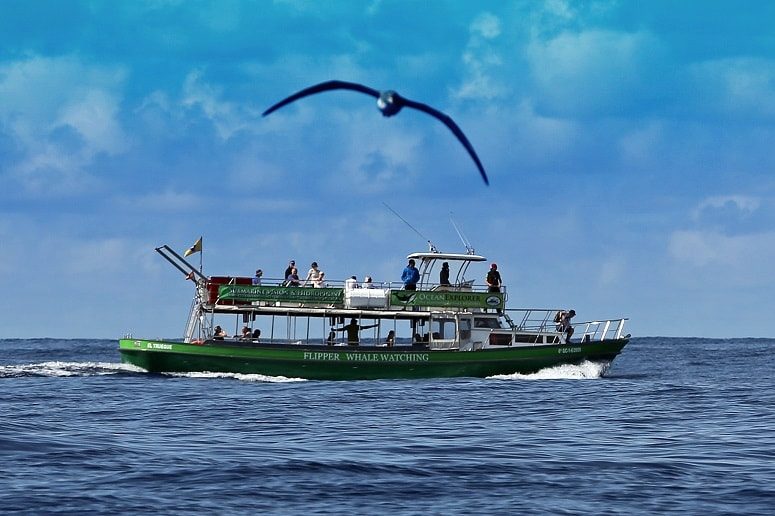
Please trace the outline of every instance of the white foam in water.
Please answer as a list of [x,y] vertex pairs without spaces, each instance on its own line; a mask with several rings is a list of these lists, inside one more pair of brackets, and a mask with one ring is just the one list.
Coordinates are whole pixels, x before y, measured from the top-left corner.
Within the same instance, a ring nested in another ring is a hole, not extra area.
[[516,373],[508,375],[496,375],[487,378],[505,380],[540,380],[563,379],[594,379],[602,377],[609,368],[610,363],[597,363],[585,361],[578,365],[564,364],[543,369],[531,374],[524,374]]
[[71,362],[51,361],[38,363],[0,366],[0,376],[42,376],[59,377],[108,375],[125,372],[144,372],[144,369],[129,364],[119,363],[89,362]]
[[176,377],[199,378],[227,378],[250,382],[258,382],[281,383],[307,381],[307,380],[300,378],[291,378],[280,376],[269,376],[258,374],[224,373],[216,372],[193,372],[189,373],[163,373],[166,375]]

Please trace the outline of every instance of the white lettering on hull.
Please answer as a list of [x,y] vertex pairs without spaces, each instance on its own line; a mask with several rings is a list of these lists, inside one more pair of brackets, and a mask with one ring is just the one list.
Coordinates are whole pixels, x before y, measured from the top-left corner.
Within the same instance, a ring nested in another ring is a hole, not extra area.
[[429,353],[380,353],[370,352],[360,353],[346,352],[342,353],[334,352],[304,352],[303,356],[303,360],[329,361],[344,361],[367,362],[429,362]]

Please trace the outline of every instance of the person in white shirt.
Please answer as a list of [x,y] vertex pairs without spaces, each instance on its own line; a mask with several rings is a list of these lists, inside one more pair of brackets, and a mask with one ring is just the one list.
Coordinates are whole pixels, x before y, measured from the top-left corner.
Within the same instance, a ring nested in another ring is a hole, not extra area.
[[319,269],[317,262],[312,262],[311,267],[308,272],[308,274],[302,286],[306,286],[309,281],[315,286],[317,282],[320,282],[322,273]]

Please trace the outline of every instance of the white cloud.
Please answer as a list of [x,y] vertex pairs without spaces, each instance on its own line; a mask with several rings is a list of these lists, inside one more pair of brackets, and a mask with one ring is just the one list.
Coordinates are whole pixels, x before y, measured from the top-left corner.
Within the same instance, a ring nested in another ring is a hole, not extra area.
[[618,143],[622,156],[630,163],[636,164],[651,163],[659,156],[658,148],[664,144],[664,134],[665,130],[664,125],[661,121],[651,121],[635,127],[620,138]]
[[[417,171],[417,154],[421,148],[422,136],[408,128],[408,122],[397,119],[386,120],[369,112],[355,114],[356,120],[350,120],[347,125],[338,129],[347,134],[342,138],[347,144],[341,165],[340,174],[332,174],[334,183],[361,193],[378,193],[386,188],[410,182]],[[389,129],[385,130],[385,124],[390,124]]]
[[119,121],[120,90],[126,75],[121,68],[113,67],[91,66],[73,57],[48,58],[44,57],[32,57],[0,66],[0,123],[20,151],[18,160],[0,164],[0,170],[19,182],[27,192],[42,195],[55,195],[76,192],[90,187],[94,182],[87,169],[99,154],[116,154],[125,151],[127,140]]
[[728,114],[771,117],[775,115],[775,60],[743,57],[712,60],[690,66],[689,73],[693,81],[693,89],[702,109]]
[[496,48],[493,41],[501,35],[501,23],[499,18],[490,13],[482,13],[474,19],[469,28],[470,34],[469,40],[461,58],[466,68],[463,83],[452,92],[452,96],[457,99],[491,99],[502,96],[508,89],[496,79],[498,69],[502,67],[503,62],[500,54]]
[[163,192],[153,193],[138,197],[128,198],[119,198],[115,201],[120,205],[135,211],[152,212],[157,213],[178,212],[183,213],[190,212],[201,209],[206,203],[207,199],[199,195],[186,192],[179,192],[168,190]]
[[536,95],[544,105],[558,111],[573,113],[584,112],[601,108],[616,110],[638,97],[639,90],[646,88],[642,79],[661,50],[658,40],[648,32],[637,32],[633,33],[604,30],[589,30],[581,32],[564,32],[548,40],[536,38],[527,46],[526,54],[537,89]]
[[181,102],[184,107],[198,107],[213,124],[219,136],[224,140],[231,138],[236,132],[252,127],[260,114],[242,105],[226,101],[221,99],[222,93],[218,88],[204,82],[201,71],[193,71],[186,77],[183,88],[183,97]]
[[766,232],[732,236],[713,231],[682,230],[673,232],[669,240],[668,251],[682,272],[682,280],[690,283],[695,282],[702,284],[703,288],[713,288],[714,284],[728,286],[760,286],[773,283],[771,271],[772,264],[775,259],[775,232]]
[[717,196],[709,197],[700,202],[696,208],[692,211],[692,218],[697,221],[705,212],[717,210],[726,210],[731,209],[744,216],[749,215],[759,209],[761,202],[759,198],[742,195],[727,195],[723,196]]
[[501,23],[498,17],[490,13],[483,13],[476,18],[472,23],[470,28],[471,32],[485,39],[493,39],[499,36],[501,32]]
[[90,153],[104,152],[110,154],[117,154],[126,149],[126,137],[118,122],[119,103],[117,98],[104,90],[93,89],[84,92],[82,98],[73,100],[69,105],[63,106],[57,121],[58,125],[62,125],[74,128],[85,140]]

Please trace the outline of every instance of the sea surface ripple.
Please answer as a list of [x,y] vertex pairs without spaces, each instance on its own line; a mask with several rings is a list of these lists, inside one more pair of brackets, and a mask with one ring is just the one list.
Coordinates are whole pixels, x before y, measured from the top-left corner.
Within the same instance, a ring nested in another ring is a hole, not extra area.
[[116,341],[44,339],[0,340],[0,512],[71,513],[423,514],[775,514],[775,391],[772,386],[775,340],[762,339],[635,338],[608,370],[592,364],[551,368],[532,375],[512,375],[481,379],[328,382],[246,375],[201,374],[153,375],[120,363]]

